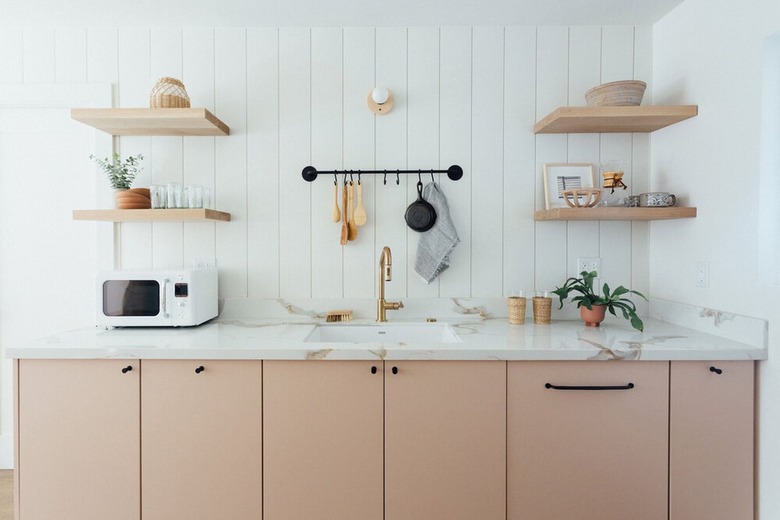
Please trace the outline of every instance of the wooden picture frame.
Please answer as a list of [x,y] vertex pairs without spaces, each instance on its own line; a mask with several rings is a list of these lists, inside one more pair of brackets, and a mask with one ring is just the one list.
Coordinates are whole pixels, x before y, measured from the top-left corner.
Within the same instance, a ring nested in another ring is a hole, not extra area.
[[595,188],[595,165],[591,163],[544,163],[543,168],[544,187],[545,197],[545,209],[568,207],[566,204],[562,195],[562,191],[570,189],[591,188]]

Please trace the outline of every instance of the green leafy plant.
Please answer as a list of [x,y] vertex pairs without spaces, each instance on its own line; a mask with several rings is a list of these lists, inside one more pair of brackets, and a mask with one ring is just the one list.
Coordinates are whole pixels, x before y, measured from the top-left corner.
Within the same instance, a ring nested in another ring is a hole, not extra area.
[[129,189],[132,185],[132,183],[136,176],[142,169],[139,165],[141,160],[143,159],[143,155],[139,154],[136,156],[130,156],[123,162],[118,153],[113,153],[113,159],[109,162],[109,158],[100,159],[91,154],[89,158],[94,160],[108,176],[109,182],[114,189]]
[[590,310],[593,305],[604,305],[612,315],[617,316],[616,309],[620,310],[624,318],[628,320],[635,329],[642,331],[644,326],[642,320],[637,316],[635,304],[623,295],[634,294],[646,300],[645,296],[637,291],[627,289],[620,285],[612,292],[606,282],[602,287],[603,295],[596,294],[593,287],[594,279],[598,276],[596,271],[582,271],[579,278],[569,278],[562,287],[557,288],[552,292],[560,298],[560,308],[562,308],[565,300],[571,292],[580,294],[571,298],[571,302],[576,302],[578,308],[584,306]]

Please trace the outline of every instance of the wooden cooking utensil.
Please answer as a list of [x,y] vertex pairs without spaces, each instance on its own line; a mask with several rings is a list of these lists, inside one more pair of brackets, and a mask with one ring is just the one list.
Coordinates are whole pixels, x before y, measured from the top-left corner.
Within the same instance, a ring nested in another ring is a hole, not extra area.
[[334,204],[331,216],[333,222],[338,222],[341,220],[341,216],[339,208],[338,199],[338,183],[334,182],[333,194],[334,198]]
[[356,239],[357,235],[357,227],[354,220],[354,212],[353,208],[354,200],[354,184],[350,182],[348,190],[348,240],[352,241]]
[[340,245],[346,245],[348,241],[348,227],[347,222],[348,212],[347,214],[348,195],[347,186],[345,185],[343,189],[343,195],[342,199],[344,212],[342,210],[342,224],[340,240]]
[[364,208],[362,202],[362,183],[358,180],[357,195],[357,207],[354,212],[353,218],[355,225],[360,226],[364,225],[367,220],[367,216]]

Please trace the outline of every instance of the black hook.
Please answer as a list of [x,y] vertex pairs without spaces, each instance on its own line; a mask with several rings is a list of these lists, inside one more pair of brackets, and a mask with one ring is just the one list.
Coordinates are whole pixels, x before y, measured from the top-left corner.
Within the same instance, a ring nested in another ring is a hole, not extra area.
[[347,186],[347,173],[348,172],[344,171],[344,182],[343,180],[344,186]]
[[334,172],[334,186],[337,186],[338,185],[337,174],[338,173]]
[[432,169],[430,172],[432,183],[435,183],[434,172]]
[[399,185],[400,185],[400,170],[396,170],[396,184]]
[[352,185],[354,181],[353,176],[353,170],[350,170],[349,176],[350,178],[350,185]]
[[358,170],[358,185],[362,184],[361,183],[361,170]]
[[383,177],[383,184],[386,185],[387,183],[387,172],[385,169]]
[[420,184],[422,183],[421,178],[421,173],[422,172],[418,171],[418,183]]

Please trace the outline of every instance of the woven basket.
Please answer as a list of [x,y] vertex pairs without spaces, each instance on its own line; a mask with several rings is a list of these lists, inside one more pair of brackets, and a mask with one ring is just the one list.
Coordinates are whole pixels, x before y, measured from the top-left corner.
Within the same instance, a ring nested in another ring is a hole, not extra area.
[[526,297],[508,297],[508,320],[510,324],[525,324],[526,304]]
[[189,97],[182,82],[176,79],[168,77],[164,77],[159,79],[153,88],[150,94],[150,108],[190,108],[191,105]]
[[592,107],[601,106],[636,106],[640,105],[647,85],[642,81],[629,80],[625,81],[619,81],[602,84],[587,91],[585,94],[587,105]]
[[546,297],[533,297],[533,307],[534,323],[539,324],[549,324],[551,319],[551,310],[552,298]]

